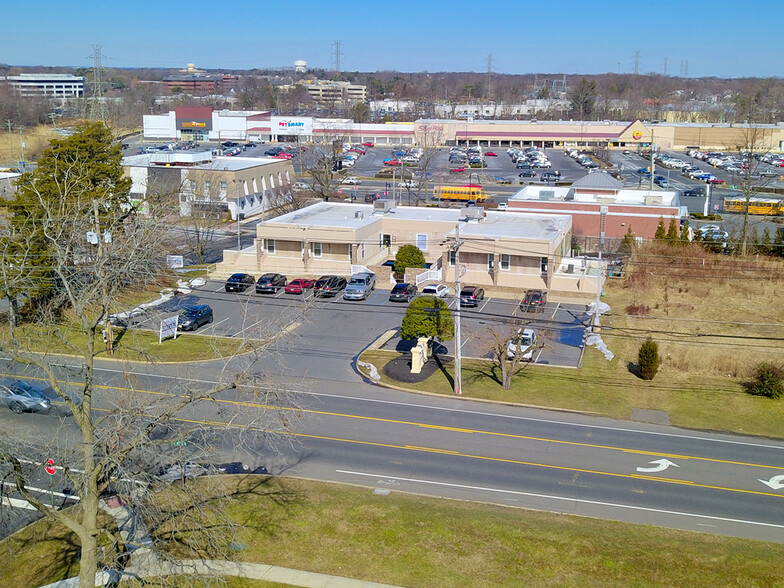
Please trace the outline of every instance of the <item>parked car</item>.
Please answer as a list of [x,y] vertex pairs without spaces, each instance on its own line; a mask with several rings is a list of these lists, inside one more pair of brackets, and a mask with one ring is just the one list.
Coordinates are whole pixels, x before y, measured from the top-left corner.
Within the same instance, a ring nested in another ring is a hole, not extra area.
[[350,176],[345,178],[342,182],[342,184],[349,185],[358,185],[362,183],[360,179],[356,177],[352,176]]
[[292,294],[303,294],[305,290],[310,289],[314,287],[314,280],[302,278],[298,278],[291,281],[286,285],[284,289],[285,293]]
[[410,180],[406,181],[405,180],[398,183],[398,187],[403,188],[411,188],[409,189],[418,188],[419,186],[419,182],[414,180]]
[[533,177],[537,177],[537,172],[531,169],[527,169],[517,174],[522,178]]
[[256,293],[277,293],[278,290],[285,287],[287,282],[286,276],[278,273],[265,273],[260,277],[256,283]]
[[532,165],[526,161],[522,161],[518,163],[517,162],[516,167],[518,169],[532,169]]
[[489,151],[484,154],[486,158],[488,156],[492,157],[496,157],[497,155],[497,153]]
[[557,181],[561,176],[561,172],[557,171],[550,171],[542,173],[541,180],[548,182],[551,181]]
[[252,275],[243,273],[235,273],[226,280],[225,287],[225,292],[243,292],[249,287],[255,284],[255,279]]
[[211,307],[207,305],[191,305],[183,308],[179,316],[178,325],[178,329],[183,331],[190,330],[194,330],[205,324],[212,323],[214,319],[213,315],[213,311]]
[[38,412],[48,414],[55,417],[66,416],[71,413],[64,401],[51,387],[43,383],[9,379],[5,379],[0,384],[0,402],[6,406],[13,412],[19,414],[26,412]]
[[281,147],[274,147],[267,149],[264,153],[265,155],[270,156],[275,156],[283,152],[283,148]]
[[518,330],[518,339],[512,339],[508,342],[507,349],[507,357],[509,360],[513,359],[518,349],[518,341],[519,339],[519,359],[527,361],[532,360],[537,336],[535,330],[528,328]]
[[417,295],[417,289],[416,285],[408,283],[397,283],[390,292],[389,301],[400,302],[409,302]]
[[431,284],[425,286],[422,291],[422,295],[428,295],[437,297],[442,298],[449,295],[450,289],[446,285],[440,284]]
[[474,286],[465,286],[460,293],[460,306],[469,306],[476,307],[484,297],[484,289]]
[[347,282],[345,278],[339,276],[329,275],[325,275],[316,280],[314,287],[314,296],[319,297],[335,297],[340,292],[346,288]]
[[372,142],[364,142],[363,144],[362,142],[362,146],[367,147],[374,147],[374,143]]
[[547,302],[547,292],[539,289],[532,289],[526,291],[525,295],[520,305],[520,309],[525,312],[542,312]]
[[347,300],[364,300],[375,288],[375,274],[369,273],[359,273],[351,276],[349,281],[343,294],[343,298]]

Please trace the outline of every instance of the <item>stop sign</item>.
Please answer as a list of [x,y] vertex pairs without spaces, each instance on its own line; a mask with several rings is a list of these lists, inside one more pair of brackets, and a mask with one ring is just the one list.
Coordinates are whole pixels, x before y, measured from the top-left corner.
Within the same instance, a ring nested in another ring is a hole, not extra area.
[[46,462],[45,469],[46,473],[50,475],[54,475],[56,472],[56,467],[53,459],[48,459]]

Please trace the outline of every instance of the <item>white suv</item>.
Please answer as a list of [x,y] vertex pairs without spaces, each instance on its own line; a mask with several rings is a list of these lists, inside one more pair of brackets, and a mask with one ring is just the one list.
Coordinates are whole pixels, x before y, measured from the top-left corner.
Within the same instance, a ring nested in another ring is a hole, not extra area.
[[361,180],[359,178],[352,176],[350,176],[345,178],[342,182],[342,184],[349,185],[357,185],[361,184]]

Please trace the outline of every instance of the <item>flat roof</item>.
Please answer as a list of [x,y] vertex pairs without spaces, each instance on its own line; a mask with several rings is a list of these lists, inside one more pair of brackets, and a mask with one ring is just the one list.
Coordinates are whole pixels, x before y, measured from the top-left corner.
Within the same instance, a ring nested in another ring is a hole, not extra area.
[[162,151],[158,153],[149,153],[127,156],[122,159],[122,165],[130,167],[176,167],[184,169],[235,171],[245,170],[278,162],[285,161],[277,158],[212,156],[210,151],[190,152],[180,152]]
[[[398,206],[388,212],[374,214],[374,206],[371,204],[322,202],[263,222],[262,225],[295,225],[305,228],[340,228],[357,230],[371,225],[383,219],[399,221],[429,221],[454,225],[460,224],[461,236],[480,238],[510,238],[553,241],[571,223],[571,216],[567,214],[553,214],[517,213],[486,211],[486,216],[480,221],[466,222],[461,209],[447,209],[423,207]],[[456,229],[450,228],[444,235],[454,235]],[[361,218],[354,213],[361,212]]]

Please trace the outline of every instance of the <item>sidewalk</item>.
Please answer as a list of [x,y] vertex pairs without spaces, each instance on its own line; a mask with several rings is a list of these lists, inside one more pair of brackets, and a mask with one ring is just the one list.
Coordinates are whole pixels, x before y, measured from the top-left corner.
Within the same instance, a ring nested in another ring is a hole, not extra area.
[[[126,568],[124,578],[139,578],[178,574],[196,574],[208,576],[227,576],[242,577],[308,588],[398,588],[392,585],[383,584],[269,565],[226,561],[200,560],[182,560],[178,562],[162,562],[156,557],[145,558],[142,553],[131,565]],[[47,585],[40,588],[78,588],[78,578],[71,578]],[[96,586],[104,586],[108,579],[108,573],[102,572],[96,576]]]

